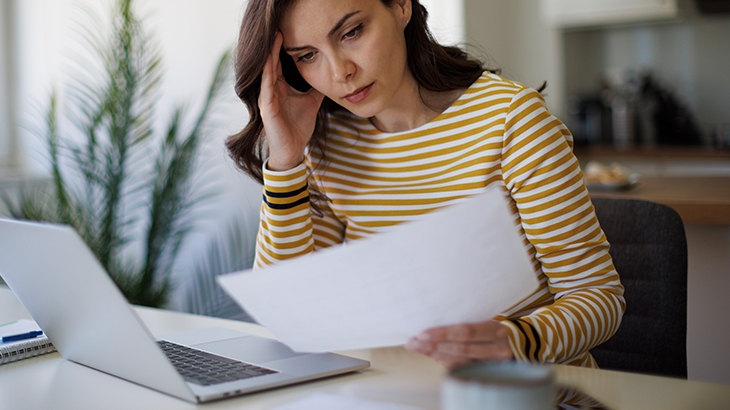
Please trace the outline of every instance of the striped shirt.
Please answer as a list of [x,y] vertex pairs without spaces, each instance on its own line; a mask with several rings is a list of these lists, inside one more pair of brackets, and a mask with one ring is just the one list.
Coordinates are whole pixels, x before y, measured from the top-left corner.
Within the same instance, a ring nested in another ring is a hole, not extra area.
[[[609,245],[598,223],[577,161],[572,152],[572,136],[564,125],[546,110],[542,96],[535,90],[486,72],[450,107],[433,120],[415,129],[392,133],[379,132],[369,121],[345,111],[331,114],[325,164],[314,151],[306,153],[305,163],[291,170],[279,172],[264,169],[264,195],[255,264],[260,267],[351,240],[355,240],[390,230],[395,226],[494,186],[503,190],[532,259],[539,284],[538,290],[496,318],[510,329],[510,343],[516,359],[597,367],[588,350],[610,338],[619,326],[625,306],[622,286],[608,251]],[[313,214],[309,199],[309,185],[316,185],[331,201],[321,205],[323,216]]]

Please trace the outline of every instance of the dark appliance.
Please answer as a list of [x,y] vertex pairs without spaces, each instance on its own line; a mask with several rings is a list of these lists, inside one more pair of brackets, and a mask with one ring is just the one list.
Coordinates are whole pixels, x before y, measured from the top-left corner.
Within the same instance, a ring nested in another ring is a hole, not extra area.
[[697,6],[699,10],[703,13],[711,14],[724,13],[730,13],[730,0],[695,0]]

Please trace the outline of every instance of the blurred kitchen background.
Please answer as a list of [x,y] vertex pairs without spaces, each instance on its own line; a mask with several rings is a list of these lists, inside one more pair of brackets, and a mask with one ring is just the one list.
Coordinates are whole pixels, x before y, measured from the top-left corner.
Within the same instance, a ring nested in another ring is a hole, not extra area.
[[[549,110],[566,123],[575,136],[576,154],[583,165],[589,161],[617,162],[639,175],[637,188],[616,195],[637,195],[656,184],[653,199],[676,205],[686,224],[689,250],[688,355],[689,379],[730,383],[730,356],[724,352],[730,332],[730,240],[730,0],[422,0],[432,14],[430,20],[435,36],[445,43],[460,44],[511,79],[536,87],[547,81],[545,96]],[[80,46],[79,22],[85,22],[84,6],[104,16],[113,0],[0,0],[0,189],[13,195],[24,184],[44,183],[50,175],[43,141],[36,135],[50,90],[61,88],[68,78],[73,77],[88,51]],[[219,56],[234,45],[245,0],[147,0],[138,4],[147,25],[155,32],[163,54],[165,70],[157,119],[162,130],[176,104],[184,103],[194,109],[201,101]],[[256,234],[261,188],[239,173],[227,158],[222,143],[226,137],[244,127],[247,112],[232,92],[214,113],[214,126],[201,157],[206,177],[216,179],[219,193],[203,212],[175,270],[176,289],[171,308],[184,309],[189,288],[196,285],[190,278],[192,258],[208,239],[225,229],[231,218],[242,221],[248,238]],[[253,239],[247,240],[241,252],[252,253]],[[675,189],[685,182],[698,191]]]

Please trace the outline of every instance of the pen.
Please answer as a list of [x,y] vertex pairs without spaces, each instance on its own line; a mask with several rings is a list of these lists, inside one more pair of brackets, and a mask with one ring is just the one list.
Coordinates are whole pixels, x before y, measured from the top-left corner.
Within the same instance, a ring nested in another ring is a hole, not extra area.
[[43,332],[41,331],[30,331],[30,332],[13,335],[7,336],[2,337],[1,342],[3,343],[22,340],[34,338],[43,334]]

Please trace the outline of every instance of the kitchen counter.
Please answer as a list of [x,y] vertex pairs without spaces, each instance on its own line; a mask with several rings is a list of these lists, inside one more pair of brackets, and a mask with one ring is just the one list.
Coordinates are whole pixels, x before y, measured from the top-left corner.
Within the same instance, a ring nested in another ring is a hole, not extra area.
[[624,191],[591,191],[592,197],[610,197],[642,199],[664,204],[670,206],[678,212],[686,224],[711,225],[730,225],[730,150],[698,147],[639,147],[629,150],[618,151],[610,147],[576,147],[575,153],[584,168],[591,161],[597,161],[605,165],[616,162],[638,176],[640,182]]
[[641,159],[645,160],[656,159],[672,160],[673,159],[719,159],[730,160],[730,148],[720,149],[708,147],[696,146],[639,146],[629,149],[624,149],[620,150],[610,146],[602,145],[595,146],[575,146],[574,152],[578,158],[593,159]]
[[670,206],[678,212],[685,224],[722,225],[730,225],[730,177],[686,177],[664,176],[662,177],[641,177],[638,183],[625,191],[601,192],[591,191],[591,197],[608,197],[641,199],[664,204]]

